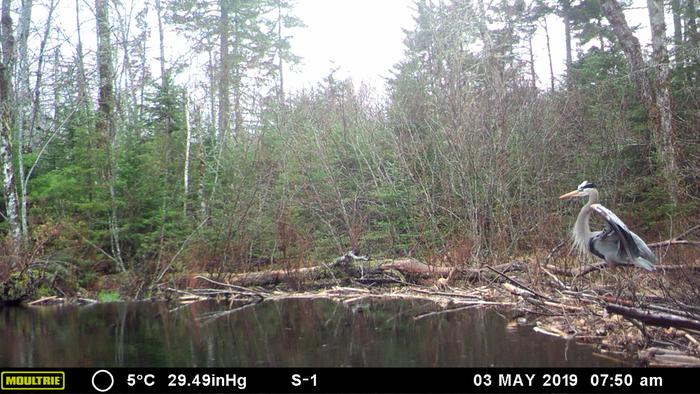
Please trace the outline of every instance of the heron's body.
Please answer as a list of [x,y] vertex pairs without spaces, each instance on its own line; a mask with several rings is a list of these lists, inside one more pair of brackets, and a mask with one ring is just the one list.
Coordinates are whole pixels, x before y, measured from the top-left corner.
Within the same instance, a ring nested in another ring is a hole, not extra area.
[[[598,203],[598,191],[592,183],[584,181],[576,190],[561,196],[560,199],[581,196],[589,196],[587,204],[581,209],[573,229],[573,238],[575,247],[581,254],[590,253],[612,265],[633,265],[650,271],[654,270],[653,264],[657,259],[642,239],[633,232],[611,211]],[[594,212],[605,220],[605,225],[603,231],[590,231],[590,217]]]

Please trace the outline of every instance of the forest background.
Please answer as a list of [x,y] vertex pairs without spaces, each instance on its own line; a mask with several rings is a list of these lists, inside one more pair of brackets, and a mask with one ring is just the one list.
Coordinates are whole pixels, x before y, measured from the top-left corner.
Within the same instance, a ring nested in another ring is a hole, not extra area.
[[[646,1],[653,43],[643,48],[619,1],[534,0],[502,1],[466,0],[415,0],[415,27],[405,34],[405,58],[396,65],[381,99],[369,88],[329,75],[314,88],[288,94],[284,84],[284,66],[300,61],[290,44],[290,32],[302,26],[290,0],[225,0],[75,1],[76,34],[67,35],[56,23],[58,0],[1,1],[0,156],[2,171],[0,278],[3,299],[18,298],[28,292],[70,294],[117,284],[125,295],[141,296],[173,273],[246,271],[260,267],[299,267],[356,250],[374,257],[412,256],[433,264],[474,265],[545,253],[568,239],[577,206],[560,203],[555,197],[590,179],[602,190],[604,202],[647,241],[666,239],[698,221],[700,190],[700,33],[697,28],[698,6],[695,0]],[[202,63],[166,56],[167,40],[187,43]],[[556,81],[550,42],[564,39],[566,72]],[[548,55],[550,74],[536,75],[534,53]],[[547,18],[554,14],[564,26],[564,37],[550,36]],[[533,48],[533,36],[545,31],[546,48]],[[194,72],[206,76],[193,87],[182,77]],[[82,49],[87,36],[98,44],[94,53]],[[158,48],[148,48],[149,36],[158,35]],[[161,73],[151,72],[154,57]],[[164,35],[166,29],[176,30],[177,36]]]

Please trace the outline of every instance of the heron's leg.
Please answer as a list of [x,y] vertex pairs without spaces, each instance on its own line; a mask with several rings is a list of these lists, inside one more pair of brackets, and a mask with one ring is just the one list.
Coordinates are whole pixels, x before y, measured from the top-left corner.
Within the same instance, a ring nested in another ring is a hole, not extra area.
[[607,270],[614,279],[614,286],[612,290],[616,302],[619,302],[620,298],[621,298],[623,289],[621,283],[616,267],[619,265],[607,259],[606,258],[607,267],[611,269]]
[[636,300],[637,286],[633,280],[634,270],[628,270],[624,268],[629,267],[634,267],[630,265],[617,265],[618,269],[616,270],[618,274],[616,277],[618,290],[617,301],[622,297],[625,290],[629,291],[630,295],[629,299],[633,302],[637,301]]

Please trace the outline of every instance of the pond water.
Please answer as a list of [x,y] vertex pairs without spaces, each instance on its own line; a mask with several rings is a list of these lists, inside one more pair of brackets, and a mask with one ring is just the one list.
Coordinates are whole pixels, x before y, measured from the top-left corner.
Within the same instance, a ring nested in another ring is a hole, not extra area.
[[437,308],[433,303],[410,301],[365,301],[348,305],[327,300],[290,300],[268,301],[230,313],[228,303],[200,302],[180,307],[158,302],[109,303],[84,306],[0,308],[0,366],[15,367],[272,367],[362,367],[444,367],[577,366],[604,367],[617,365],[608,360],[593,356],[591,347],[581,346],[533,332],[531,327],[507,327],[506,320],[493,310],[473,309],[414,318]]

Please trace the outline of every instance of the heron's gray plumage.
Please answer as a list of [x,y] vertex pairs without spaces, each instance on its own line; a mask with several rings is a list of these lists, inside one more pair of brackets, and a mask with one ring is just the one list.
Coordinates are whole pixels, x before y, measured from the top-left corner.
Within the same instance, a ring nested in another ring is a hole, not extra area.
[[[650,271],[654,270],[653,264],[658,260],[643,240],[633,232],[611,211],[598,203],[598,192],[594,184],[584,181],[576,190],[559,198],[567,198],[577,196],[588,196],[589,200],[580,211],[573,229],[574,246],[582,254],[589,252],[613,265],[634,265]],[[592,232],[590,228],[590,217],[594,212],[606,222],[603,230]]]

